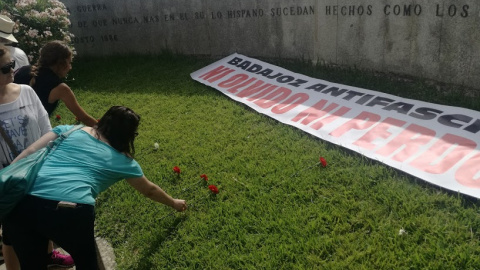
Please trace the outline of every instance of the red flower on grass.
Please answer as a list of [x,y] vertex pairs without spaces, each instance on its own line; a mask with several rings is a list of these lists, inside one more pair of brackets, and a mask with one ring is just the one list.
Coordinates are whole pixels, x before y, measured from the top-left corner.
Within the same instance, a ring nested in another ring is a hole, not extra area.
[[58,113],[56,116],[56,120],[60,120],[61,118],[61,117]]
[[199,176],[206,181],[208,181],[208,178],[206,174],[203,174]]
[[214,194],[218,194],[219,192],[218,188],[214,185],[209,185],[208,187],[212,192]]
[[320,157],[320,162],[323,168],[324,166],[324,169],[327,165],[327,162],[325,158],[324,157]]
[[182,173],[181,172],[180,168],[178,166],[174,166],[173,169],[174,172],[178,174]]

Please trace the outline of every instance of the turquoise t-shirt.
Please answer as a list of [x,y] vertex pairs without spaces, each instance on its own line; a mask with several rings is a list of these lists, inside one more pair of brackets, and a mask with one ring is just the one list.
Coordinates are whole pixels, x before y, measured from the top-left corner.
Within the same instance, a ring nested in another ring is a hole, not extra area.
[[[110,186],[123,179],[143,176],[142,169],[134,159],[130,158],[119,152],[109,145],[99,140],[82,130],[77,130],[61,143],[49,156],[40,170],[34,185],[30,193],[31,195],[46,199],[95,205],[95,199],[99,193],[105,190]],[[74,127],[72,126],[63,125],[55,127],[52,131],[58,135]]]

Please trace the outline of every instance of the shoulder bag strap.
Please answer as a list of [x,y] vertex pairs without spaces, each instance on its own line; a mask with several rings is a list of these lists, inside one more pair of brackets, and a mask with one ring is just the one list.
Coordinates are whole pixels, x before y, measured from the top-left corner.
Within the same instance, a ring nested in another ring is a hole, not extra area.
[[63,133],[61,133],[59,137],[63,137],[63,139],[67,138],[69,135],[75,131],[80,129],[84,127],[84,125],[75,125],[74,127],[67,131]]
[[54,141],[53,142],[54,145],[57,146],[64,140],[72,133],[84,127],[84,125],[75,125],[74,127],[67,131],[60,134],[59,134],[58,138]]
[[14,156],[14,158],[18,156],[19,154],[16,148],[13,143],[12,139],[8,136],[2,126],[0,124],[0,131],[1,135],[11,150]]
[[49,149],[49,153],[51,153],[55,149],[72,133],[84,127],[83,125],[75,125],[74,127],[67,131],[60,134],[59,135],[55,140],[49,142],[46,147]]

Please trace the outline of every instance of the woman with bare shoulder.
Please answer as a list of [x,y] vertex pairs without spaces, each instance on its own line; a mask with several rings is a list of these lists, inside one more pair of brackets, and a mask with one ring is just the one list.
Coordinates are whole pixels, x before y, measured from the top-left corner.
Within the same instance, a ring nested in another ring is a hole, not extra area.
[[79,104],[72,90],[63,80],[71,69],[72,65],[73,54],[70,48],[60,41],[52,41],[47,43],[41,48],[39,60],[36,65],[30,66],[24,66],[17,71],[14,78],[14,82],[18,84],[25,84],[29,85],[34,89],[48,113],[50,117],[58,105],[60,100],[64,102],[66,106],[76,117],[80,121],[89,126],[93,126],[97,123],[96,119],[89,115]]

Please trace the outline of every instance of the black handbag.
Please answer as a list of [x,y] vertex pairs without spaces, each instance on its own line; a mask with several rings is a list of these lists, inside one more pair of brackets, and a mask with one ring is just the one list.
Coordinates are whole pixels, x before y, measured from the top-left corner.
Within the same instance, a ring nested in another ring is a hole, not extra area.
[[33,186],[37,175],[41,167],[48,156],[62,141],[75,131],[83,127],[83,125],[77,125],[68,131],[61,134],[58,138],[53,141],[49,142],[47,146],[40,149],[35,152],[0,170],[0,220],[3,220],[23,197],[28,193]]

